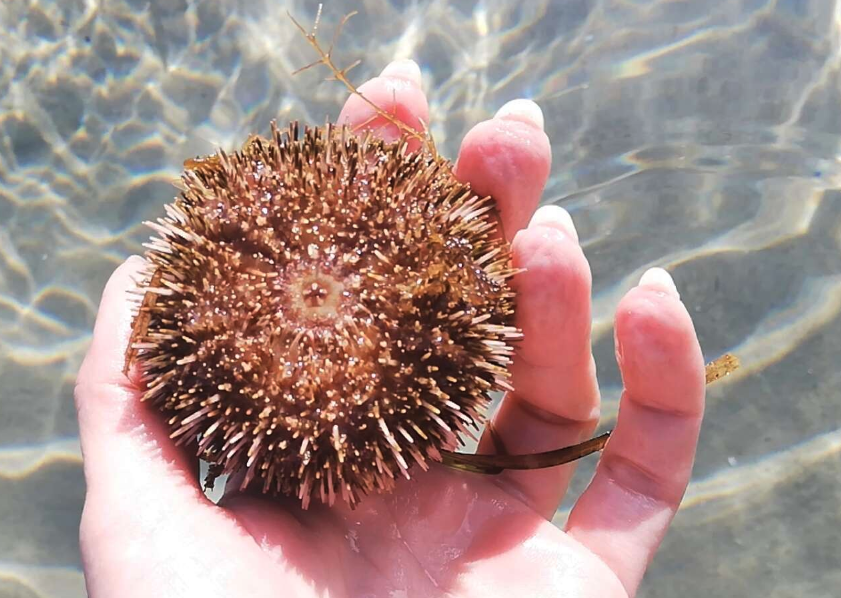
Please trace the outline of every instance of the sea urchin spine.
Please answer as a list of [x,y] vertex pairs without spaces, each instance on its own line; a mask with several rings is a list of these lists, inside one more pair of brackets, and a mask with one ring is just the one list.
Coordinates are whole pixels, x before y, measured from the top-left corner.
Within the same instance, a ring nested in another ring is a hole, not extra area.
[[338,494],[353,506],[366,492],[391,490],[397,475],[407,476],[415,463],[422,468],[458,444],[457,433],[476,425],[492,391],[508,388],[506,370],[519,332],[513,327],[513,293],[506,283],[512,274],[508,245],[495,234],[492,198],[481,198],[453,177],[449,162],[426,149],[410,154],[405,140],[388,143],[329,125],[303,131],[294,124],[283,134],[273,125],[271,140],[253,136],[238,153],[189,162],[182,178],[184,192],[166,210],[166,217],[151,225],[159,235],[147,245],[148,275],[136,323],[134,350],[146,387],[143,398],[166,413],[173,438],[182,443],[197,443],[198,453],[212,465],[213,476],[244,471],[243,487],[258,479],[264,492],[298,496],[305,508],[314,495],[331,505]]

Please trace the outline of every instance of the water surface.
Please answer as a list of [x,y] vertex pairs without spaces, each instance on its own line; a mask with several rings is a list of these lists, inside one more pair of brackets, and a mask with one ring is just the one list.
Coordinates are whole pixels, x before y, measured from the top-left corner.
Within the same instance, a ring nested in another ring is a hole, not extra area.
[[[623,293],[653,264],[670,269],[692,314],[708,359],[733,350],[745,362],[741,373],[711,389],[694,478],[682,510],[643,584],[640,596],[834,596],[841,583],[836,531],[841,527],[841,400],[841,312],[841,207],[839,149],[841,138],[841,11],[833,1],[731,0],[724,2],[605,0],[446,2],[367,0],[339,43],[339,63],[362,59],[353,79],[361,83],[393,58],[414,57],[423,67],[437,145],[453,158],[466,131],[511,98],[530,97],[541,103],[555,160],[544,202],[558,202],[572,213],[594,273],[596,356],[605,399],[604,427],[614,421],[620,381],[612,352],[611,314]],[[184,158],[221,147],[232,148],[275,118],[320,124],[337,116],[346,92],[314,71],[291,77],[291,72],[314,58],[285,15],[287,9],[306,23],[314,18],[314,3],[234,0],[12,0],[0,3],[0,382],[0,596],[84,596],[77,532],[84,491],[72,394],[75,374],[87,347],[100,293],[109,273],[149,235],[141,221],[159,216]],[[322,26],[328,35],[340,17],[360,3],[331,2]],[[581,467],[573,489],[580,492],[592,471],[592,459]]]

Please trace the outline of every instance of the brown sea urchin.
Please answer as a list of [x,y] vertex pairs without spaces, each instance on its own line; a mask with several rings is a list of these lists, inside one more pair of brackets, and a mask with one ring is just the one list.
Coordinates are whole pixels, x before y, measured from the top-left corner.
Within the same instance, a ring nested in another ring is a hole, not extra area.
[[338,495],[353,505],[367,492],[392,489],[396,476],[407,476],[415,463],[422,468],[458,444],[457,433],[478,423],[491,391],[507,388],[507,368],[518,331],[512,326],[513,294],[506,281],[512,274],[508,245],[494,234],[493,203],[456,180],[447,161],[427,149],[409,153],[405,139],[391,144],[329,125],[300,132],[295,124],[283,133],[273,127],[271,139],[254,137],[239,151],[189,163],[182,177],[184,190],[154,227],[159,236],[147,246],[150,269],[133,345],[146,388],[143,398],[165,412],[173,437],[184,443],[197,443],[199,455],[210,462],[214,476],[244,471],[243,486],[255,481],[266,493],[296,495],[305,507],[314,495],[331,504]]

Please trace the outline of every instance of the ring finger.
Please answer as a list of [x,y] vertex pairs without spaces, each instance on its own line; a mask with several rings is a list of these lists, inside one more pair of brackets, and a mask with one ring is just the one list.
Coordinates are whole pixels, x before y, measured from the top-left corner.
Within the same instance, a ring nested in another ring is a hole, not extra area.
[[[526,270],[514,280],[518,298],[517,324],[524,334],[524,340],[517,349],[512,370],[512,384],[515,390],[506,395],[480,444],[480,451],[525,454],[553,450],[582,441],[594,430],[599,416],[599,395],[590,343],[591,313],[591,274],[570,217],[561,207],[549,205],[539,209],[526,229],[518,233],[513,244],[514,266]],[[532,471],[506,471],[500,477],[501,483],[506,484],[546,518],[551,518],[563,497],[575,465],[568,465]]]

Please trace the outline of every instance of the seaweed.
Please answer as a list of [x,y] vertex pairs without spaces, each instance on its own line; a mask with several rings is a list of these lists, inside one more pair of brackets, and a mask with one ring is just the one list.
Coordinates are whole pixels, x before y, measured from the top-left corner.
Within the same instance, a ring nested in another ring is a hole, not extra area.
[[[574,445],[541,453],[518,455],[474,455],[446,452],[444,456],[443,463],[453,468],[474,473],[497,474],[505,470],[528,470],[552,467],[572,462],[601,450],[605,447],[612,433],[612,430],[595,437]],[[726,354],[706,365],[705,372],[706,384],[708,385],[730,374],[739,367],[739,361],[733,354]]]
[[351,94],[355,95],[365,102],[375,111],[376,115],[354,127],[354,132],[364,128],[368,125],[378,116],[385,119],[400,130],[404,135],[422,143],[434,156],[438,155],[433,139],[426,124],[421,121],[424,130],[422,134],[379,106],[363,94],[347,77],[348,72],[360,64],[362,60],[357,60],[343,68],[338,68],[333,59],[333,51],[343,28],[350,19],[358,13],[354,11],[347,14],[343,17],[336,29],[329,47],[325,50],[319,41],[317,36],[323,5],[319,4],[313,26],[309,31],[302,25],[287,11],[287,15],[305,39],[318,54],[318,59],[295,70],[294,75],[320,65],[327,67],[333,74],[326,80],[334,80],[343,84]]

